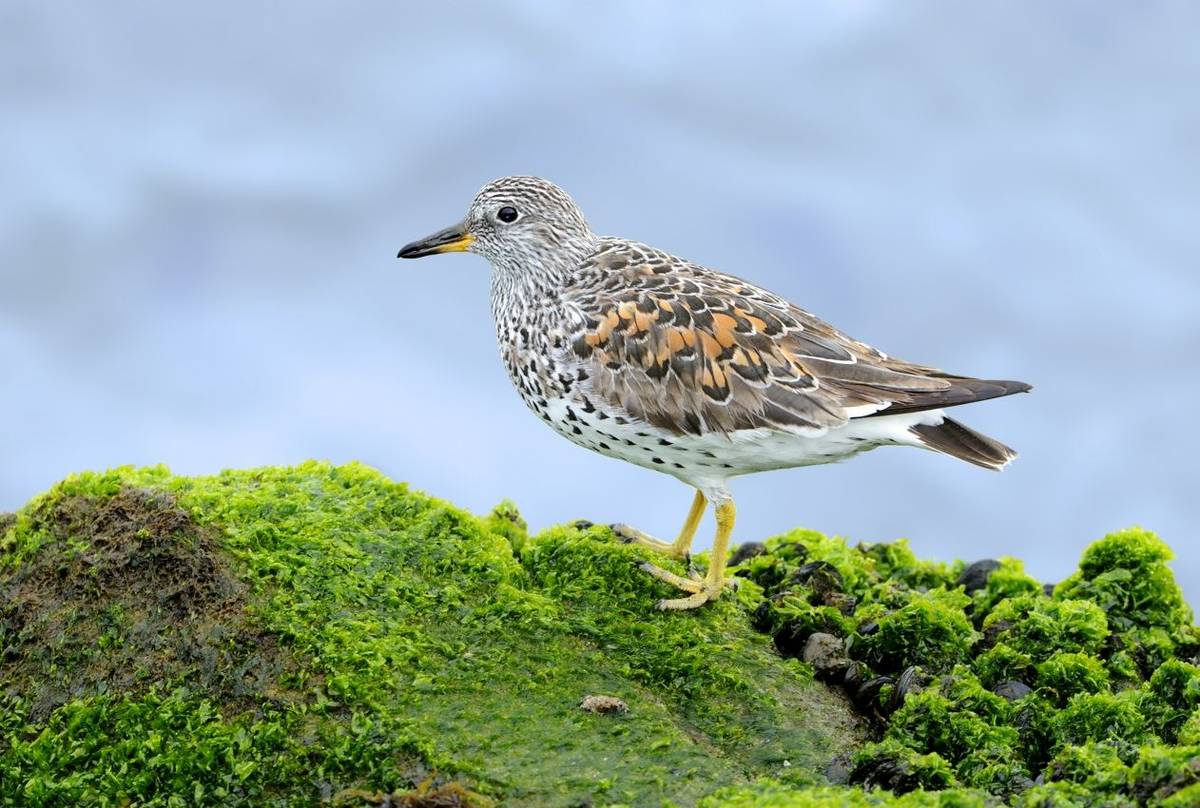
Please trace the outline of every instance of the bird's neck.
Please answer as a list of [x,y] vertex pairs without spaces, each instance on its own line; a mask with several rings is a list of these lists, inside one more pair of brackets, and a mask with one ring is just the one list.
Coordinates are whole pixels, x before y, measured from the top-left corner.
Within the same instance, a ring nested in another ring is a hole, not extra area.
[[599,239],[591,237],[568,243],[560,243],[550,252],[533,251],[517,253],[500,258],[489,258],[492,267],[491,292],[493,314],[498,322],[505,313],[554,302],[560,298],[563,290],[571,286],[583,261],[597,249]]

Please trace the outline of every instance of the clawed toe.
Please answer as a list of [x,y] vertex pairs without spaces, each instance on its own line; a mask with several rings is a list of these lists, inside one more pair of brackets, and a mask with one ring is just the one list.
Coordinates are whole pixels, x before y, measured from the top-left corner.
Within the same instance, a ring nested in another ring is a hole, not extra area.
[[648,562],[642,562],[638,566],[644,571],[656,578],[685,592],[696,593],[703,587],[700,578],[685,578]]
[[623,543],[632,543],[638,540],[639,531],[623,523],[613,523],[608,526],[615,536]]
[[727,581],[725,575],[726,554],[733,526],[733,500],[725,498],[716,506],[716,536],[713,541],[713,553],[709,560],[707,573],[701,574],[692,563],[689,550],[708,500],[702,491],[698,490],[678,539],[668,544],[622,522],[617,522],[609,526],[614,536],[626,544],[639,544],[672,557],[682,559],[688,566],[686,577],[644,561],[636,561],[637,567],[684,593],[685,597],[659,600],[658,609],[670,611],[694,609],[720,597],[726,586],[737,587],[737,581]]
[[686,597],[674,599],[664,599],[656,602],[656,608],[665,611],[679,611],[697,608],[712,600],[716,599],[719,595],[719,590],[715,593],[710,592],[707,587],[703,587],[694,593]]
[[[737,589],[737,581],[727,579],[719,583],[715,584],[707,579],[695,578],[691,580],[674,577],[688,585],[679,587],[682,591],[690,593],[686,597],[674,599],[664,599],[657,602],[656,607],[661,610],[667,611],[686,610],[696,608],[708,602],[718,600],[724,587],[729,587],[732,591]],[[676,582],[667,580],[670,584]]]
[[674,556],[679,555],[674,545],[661,541],[635,528],[623,523],[614,523],[609,526],[615,536],[622,542],[628,544],[636,544],[647,547],[657,552]]
[[692,609],[719,598],[726,582],[724,578],[725,556],[730,532],[733,525],[733,507],[731,501],[722,501],[717,508],[717,535],[714,542],[713,554],[706,574],[701,574],[694,565],[689,551],[697,528],[707,504],[706,494],[697,490],[692,507],[679,535],[673,543],[662,542],[624,523],[616,523],[609,525],[613,533],[621,542],[638,544],[683,561],[687,567],[686,577],[644,561],[638,561],[637,566],[649,574],[685,593],[685,597],[658,601],[657,608],[664,610],[679,610]]
[[693,568],[689,569],[688,577],[686,578],[647,562],[641,562],[638,567],[658,579],[687,593],[686,597],[660,600],[655,606],[661,610],[686,610],[696,608],[719,597],[723,587],[728,581],[715,583],[702,576]]

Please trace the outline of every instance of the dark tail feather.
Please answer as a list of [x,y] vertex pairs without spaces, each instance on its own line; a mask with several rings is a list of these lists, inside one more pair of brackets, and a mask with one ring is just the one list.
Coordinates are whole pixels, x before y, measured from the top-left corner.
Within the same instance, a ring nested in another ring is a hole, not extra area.
[[909,430],[927,447],[984,468],[999,470],[1017,456],[1016,452],[998,441],[979,433],[952,419],[946,417],[940,425],[915,425]]
[[1031,391],[1032,386],[1024,382],[1005,380],[988,380],[942,374],[931,374],[931,378],[939,378],[950,382],[950,387],[943,390],[912,392],[907,395],[907,400],[897,401],[867,417],[880,417],[901,413],[939,409]]

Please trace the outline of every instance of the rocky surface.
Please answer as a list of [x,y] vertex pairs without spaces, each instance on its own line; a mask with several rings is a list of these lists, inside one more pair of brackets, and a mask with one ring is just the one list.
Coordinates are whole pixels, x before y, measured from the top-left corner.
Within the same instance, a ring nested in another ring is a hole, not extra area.
[[1077,572],[1048,591],[1011,559],[945,564],[918,561],[903,543],[856,545],[801,529],[734,552],[741,587],[695,613],[661,613],[652,604],[671,592],[635,567],[649,552],[614,540],[609,529],[583,521],[531,535],[511,503],[481,518],[387,480],[367,467],[308,464],[186,479],[157,468],[74,476],[0,523],[0,805],[484,805],[925,806],[1200,805],[1200,637],[1168,567],[1168,548],[1144,530],[1115,532],[1086,550]]

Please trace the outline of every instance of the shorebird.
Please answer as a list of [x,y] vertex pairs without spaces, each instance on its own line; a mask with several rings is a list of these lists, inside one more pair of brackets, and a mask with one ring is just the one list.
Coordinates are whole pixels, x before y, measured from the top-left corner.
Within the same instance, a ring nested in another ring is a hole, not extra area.
[[491,264],[491,304],[501,356],[510,378],[527,405],[559,434],[592,451],[674,476],[696,490],[679,537],[666,543],[624,524],[612,526],[617,536],[678,558],[687,558],[706,506],[713,503],[717,527],[707,574],[683,577],[646,562],[642,569],[683,591],[683,597],[658,601],[659,609],[692,609],[721,596],[736,507],[727,483],[737,475],[836,462],[883,445],[913,446],[940,452],[984,468],[1001,469],[1016,456],[1012,449],[944,415],[945,408],[1030,390],[1025,382],[976,379],[897,359],[849,337],[803,309],[754,284],[627,239],[596,236],[572,198],[555,184],[536,177],[512,176],[491,181],[479,191],[462,221],[402,248],[397,257],[416,258],[461,250],[483,255]]

